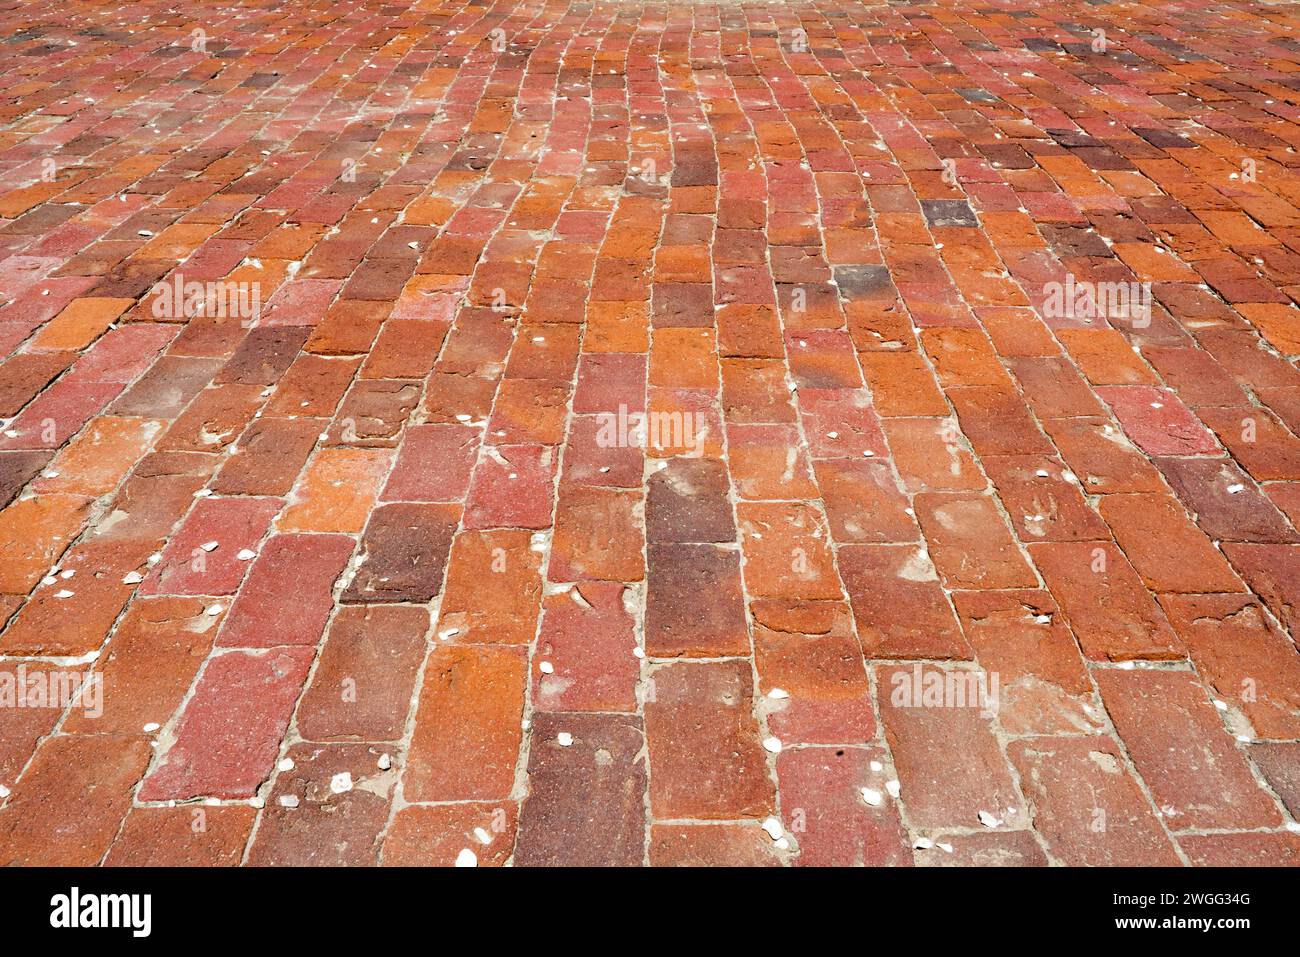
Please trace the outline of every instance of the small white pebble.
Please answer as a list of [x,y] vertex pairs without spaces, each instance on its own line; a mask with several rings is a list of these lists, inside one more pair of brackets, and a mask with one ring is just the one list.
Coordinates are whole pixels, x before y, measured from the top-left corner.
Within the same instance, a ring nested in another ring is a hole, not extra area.
[[763,829],[769,836],[774,841],[783,836],[784,829],[779,820],[773,816],[769,816],[761,825]]
[[256,557],[256,552],[246,548],[239,551],[236,556],[239,561],[247,561]]
[[874,789],[866,787],[861,787],[860,792],[863,799],[869,806],[880,806],[883,802],[883,795],[878,791]]
[[74,592],[66,589],[62,589],[54,594],[55,599],[66,599],[74,596]]
[[548,661],[542,661],[539,665],[539,670],[544,674],[552,674],[554,671],[554,665]]
[[769,736],[763,740],[762,744],[765,750],[772,754],[780,753],[782,749],[782,743],[776,736]]
[[205,614],[209,616],[215,616],[220,614],[224,610],[222,605],[218,604],[209,605],[205,610]]
[[295,762],[290,758],[285,758],[278,762],[277,768],[281,772],[286,772],[292,770],[295,766]]
[[891,780],[886,783],[886,790],[890,796],[896,799],[898,798],[901,792],[900,782],[896,780]]
[[381,755],[377,761],[377,765],[380,770],[389,770],[392,765],[392,761],[391,757],[387,752]]
[[559,732],[556,739],[558,744],[563,747],[568,747],[572,745],[573,741],[573,737],[571,733],[567,732]]
[[214,540],[205,543],[200,546],[204,551],[209,552],[214,551],[219,546],[219,542]]
[[979,822],[986,827],[991,828],[997,828],[1002,822],[988,811],[980,810],[977,815]]
[[143,575],[137,572],[133,571],[126,574],[122,579],[122,583],[127,584],[136,584],[143,581]]
[[153,722],[143,725],[143,731],[146,733],[152,733],[160,729],[160,724]]
[[914,849],[919,849],[923,850],[932,848],[934,845],[930,839],[923,837],[919,837],[914,841],[913,846]]
[[477,867],[478,861],[476,854],[470,848],[464,848],[459,853],[455,861],[455,867]]
[[289,808],[297,808],[299,805],[299,798],[295,795],[283,795],[279,797],[279,802],[282,807]]
[[784,689],[778,687],[770,689],[767,693],[768,698],[780,700],[781,699],[786,699],[790,697],[789,692]]
[[944,842],[940,842],[935,845],[946,853],[952,854],[954,850],[953,846],[949,843]]
[[348,792],[353,789],[353,781],[350,772],[340,772],[332,777],[330,784],[331,791],[336,794],[340,794]]

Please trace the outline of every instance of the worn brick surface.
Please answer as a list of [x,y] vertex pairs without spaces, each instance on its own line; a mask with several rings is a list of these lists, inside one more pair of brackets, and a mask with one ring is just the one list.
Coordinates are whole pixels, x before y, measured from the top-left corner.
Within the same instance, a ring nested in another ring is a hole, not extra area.
[[[0,108],[0,839],[6,862],[97,864],[514,864],[791,865],[1296,864],[1300,784],[1300,187],[1294,89],[1300,54],[1287,6],[1230,3],[997,5],[526,0],[192,5],[183,14],[146,0],[114,27],[100,6],[11,4],[0,15],[6,62]],[[37,691],[88,676],[104,685],[103,713]],[[950,699],[974,675],[987,680],[988,708]]]

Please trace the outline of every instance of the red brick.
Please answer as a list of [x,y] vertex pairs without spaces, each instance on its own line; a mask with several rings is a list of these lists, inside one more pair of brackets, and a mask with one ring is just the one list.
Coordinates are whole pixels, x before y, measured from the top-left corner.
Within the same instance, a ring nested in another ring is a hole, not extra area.
[[738,497],[751,500],[806,499],[816,497],[816,488],[813,482],[806,453],[802,448],[796,427],[780,425],[732,425],[727,428],[728,455],[730,474]]
[[453,640],[463,643],[494,644],[527,644],[533,640],[541,598],[541,553],[531,545],[532,536],[527,531],[509,530],[478,531],[468,530],[460,533],[453,544],[440,612],[438,630],[440,634],[454,631]]
[[[900,822],[898,801],[886,796],[886,784],[891,778],[882,753],[877,748],[809,748],[783,752],[776,761],[782,796],[783,825],[791,831],[800,852],[796,863],[805,866],[910,866],[911,858],[907,836]],[[863,788],[878,792],[883,798],[877,806],[869,805],[863,797]]]
[[[1207,535],[1216,540],[1257,542],[1296,542],[1298,537],[1279,510],[1230,459],[1165,458],[1157,460],[1158,467],[1179,498],[1194,516],[1197,524]],[[1271,496],[1283,486],[1269,485],[1266,489]]]
[[[634,620],[625,604],[634,597],[621,583],[585,581],[546,597],[533,668],[533,706],[539,712],[635,712],[641,665],[633,653],[637,646]],[[550,670],[541,668],[544,661]]]
[[1179,842],[1192,865],[1223,868],[1236,867],[1300,867],[1300,835],[1289,832],[1255,832],[1223,833],[1180,836]]
[[863,650],[868,658],[970,658],[971,653],[941,586],[935,569],[924,549],[914,545],[864,545],[842,547],[839,552],[839,566],[852,605]]
[[644,509],[640,490],[628,491],[565,484],[561,487],[556,511],[548,576],[553,581],[577,581],[587,579],[626,582],[640,581],[644,577],[644,537],[642,531]]
[[1158,809],[1172,830],[1277,826],[1282,820],[1273,802],[1256,783],[1244,757],[1225,730],[1205,690],[1190,672],[1101,670],[1094,673],[1106,707],[1131,758],[1149,788]]
[[1281,480],[1294,480],[1300,477],[1300,441],[1272,415],[1259,408],[1248,406],[1234,409],[1199,409],[1200,416],[1248,473],[1258,481]]
[[222,617],[207,614],[202,598],[141,598],[134,602],[112,636],[105,655],[97,662],[96,670],[105,687],[103,714],[94,718],[73,710],[64,721],[63,729],[70,732],[140,734],[148,724],[165,725],[178,708],[213,645]]
[[1105,496],[1100,503],[1101,515],[1113,530],[1117,541],[1149,589],[1155,592],[1220,592],[1243,591],[1244,587],[1223,558],[1203,532],[1196,528],[1176,500],[1167,495],[1142,494]]
[[[918,664],[913,667],[878,666],[877,683],[881,715],[901,787],[901,799],[913,828],[978,827],[981,810],[1013,828],[1025,822],[1025,807],[1015,787],[996,738],[987,700],[982,702],[973,691],[980,672],[964,669],[940,669],[936,666]],[[925,695],[932,685],[942,691],[942,700],[932,701]]]
[[1029,546],[1032,558],[1048,587],[1061,607],[1087,658],[1118,661],[1137,658],[1165,659],[1183,657],[1183,648],[1134,570],[1117,548],[1107,543],[1046,543]]
[[1249,755],[1262,774],[1264,779],[1277,795],[1293,818],[1300,809],[1300,743],[1286,742],[1282,743],[1264,743],[1252,745],[1249,749]]
[[1023,541],[1083,541],[1109,538],[1106,526],[1085,501],[1076,476],[1069,472],[1053,457],[1027,456],[985,456],[982,463],[989,475],[1017,534]]
[[269,775],[314,654],[310,648],[280,648],[261,653],[240,651],[217,655],[209,660],[173,732],[174,742],[141,787],[138,796],[141,801],[183,800],[194,797],[250,798]]
[[354,543],[350,537],[329,535],[274,535],[266,543],[252,565],[249,577],[232,604],[218,643],[226,647],[265,648],[288,645],[317,645],[333,605],[333,586],[352,554]]
[[104,542],[88,539],[70,548],[58,564],[57,574],[51,569],[52,580],[44,579],[0,639],[0,652],[45,655],[80,656],[100,647],[134,590],[134,586],[123,582],[123,577],[145,564],[147,548],[135,543]]
[[393,453],[387,449],[324,448],[318,451],[299,480],[276,527],[282,532],[322,532],[355,533],[361,531],[393,461]]
[[227,495],[250,495],[283,496],[288,494],[325,427],[324,419],[283,419],[261,418],[254,421],[235,447],[211,486],[215,493]]
[[680,542],[733,542],[736,536],[731,504],[728,498],[728,479],[725,467],[720,463],[704,459],[669,459],[649,477],[646,507],[646,529],[648,543]]
[[379,506],[372,512],[361,546],[351,583],[346,586],[341,597],[344,602],[393,601],[428,603],[440,592],[452,540],[461,516],[461,506],[448,504],[396,503]]
[[951,489],[983,490],[987,484],[979,465],[966,447],[954,419],[925,418],[919,419],[898,418],[886,420],[885,425],[895,464],[908,491]]
[[1059,449],[1065,463],[1079,479],[1085,494],[1163,491],[1159,473],[1145,456],[1136,449],[1119,428],[1105,418],[1044,419],[1043,425]]
[[946,585],[951,588],[1004,588],[1033,587],[1038,582],[1015,542],[991,497],[966,493],[921,493],[914,500],[918,520],[929,544],[932,559]]
[[1300,736],[1300,659],[1287,636],[1274,626],[1250,595],[1163,595],[1160,601],[1176,632],[1186,644],[1201,676],[1225,703],[1244,714],[1259,738],[1294,738]]
[[836,573],[825,522],[820,513],[810,505],[801,503],[747,503],[738,503],[737,510],[743,540],[745,581],[749,594],[760,597],[819,599],[839,599],[843,595]]
[[1033,823],[1055,859],[1067,866],[1178,866],[1179,860],[1153,809],[1129,770],[1123,752],[1110,737],[1033,737],[1012,742],[1009,751],[1034,810]]
[[884,433],[868,394],[865,389],[822,389],[802,388],[799,393],[799,403],[811,453],[814,458],[845,458],[858,459],[887,455]]
[[1057,605],[1045,591],[1013,591],[1009,592],[957,592],[953,597],[966,637],[983,667],[998,679],[997,703],[1000,725],[1010,734],[1048,734],[1095,733],[1102,730],[1103,720],[1080,653]]
[[1172,391],[1149,386],[1099,386],[1097,392],[1112,408],[1130,439],[1149,455],[1183,455],[1214,454],[1218,448],[1212,436]]
[[414,425],[406,429],[404,439],[381,498],[388,501],[463,501],[469,486],[470,476],[478,453],[481,431],[466,425]]
[[[236,557],[245,549],[256,550],[281,503],[277,498],[201,498],[162,552],[161,559],[142,587],[146,593],[188,595],[230,595],[237,590],[250,563]],[[209,551],[201,547],[213,541],[219,542],[217,548]]]
[[1300,627],[1300,546],[1263,544],[1223,543],[1223,551],[1239,574],[1293,636]]
[[920,534],[909,505],[886,462],[845,459],[818,460],[815,465],[817,479],[827,514],[832,539],[839,544],[850,542],[903,542],[918,541]]
[[[781,600],[761,600],[750,606],[754,621],[754,655],[762,694],[761,705],[770,731],[785,744],[836,744],[857,742],[874,738],[875,724],[868,679],[848,606],[838,602],[797,602]],[[771,689],[782,689],[789,697],[772,698]]]
[[539,529],[550,527],[554,501],[554,477],[557,466],[557,457],[553,448],[542,446],[525,445],[496,447],[481,454],[471,482],[464,520],[465,528],[478,529],[500,527]]

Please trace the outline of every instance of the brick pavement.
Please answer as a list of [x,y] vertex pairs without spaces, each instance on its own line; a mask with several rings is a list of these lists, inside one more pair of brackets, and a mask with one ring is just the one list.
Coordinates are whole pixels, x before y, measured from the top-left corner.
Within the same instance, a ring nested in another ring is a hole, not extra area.
[[161,4],[13,4],[0,13],[0,506],[0,862],[28,864],[1294,864],[1300,861],[1300,533],[1300,126],[1300,22],[1287,5],[1236,3],[679,3],[530,0]]

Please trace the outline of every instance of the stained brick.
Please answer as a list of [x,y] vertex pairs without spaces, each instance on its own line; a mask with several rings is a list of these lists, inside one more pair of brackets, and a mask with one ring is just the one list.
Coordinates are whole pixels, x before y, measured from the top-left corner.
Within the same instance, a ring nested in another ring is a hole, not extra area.
[[759,741],[759,727],[753,716],[751,680],[748,663],[733,660],[710,663],[675,663],[653,669],[645,712],[651,774],[650,807],[656,819],[691,818],[722,820],[765,817],[773,808],[774,789]]
[[1209,697],[1190,672],[1105,670],[1094,673],[1106,707],[1136,767],[1150,789],[1157,807],[1171,829],[1250,828],[1277,825],[1281,815],[1254,779],[1244,757],[1225,730]]

